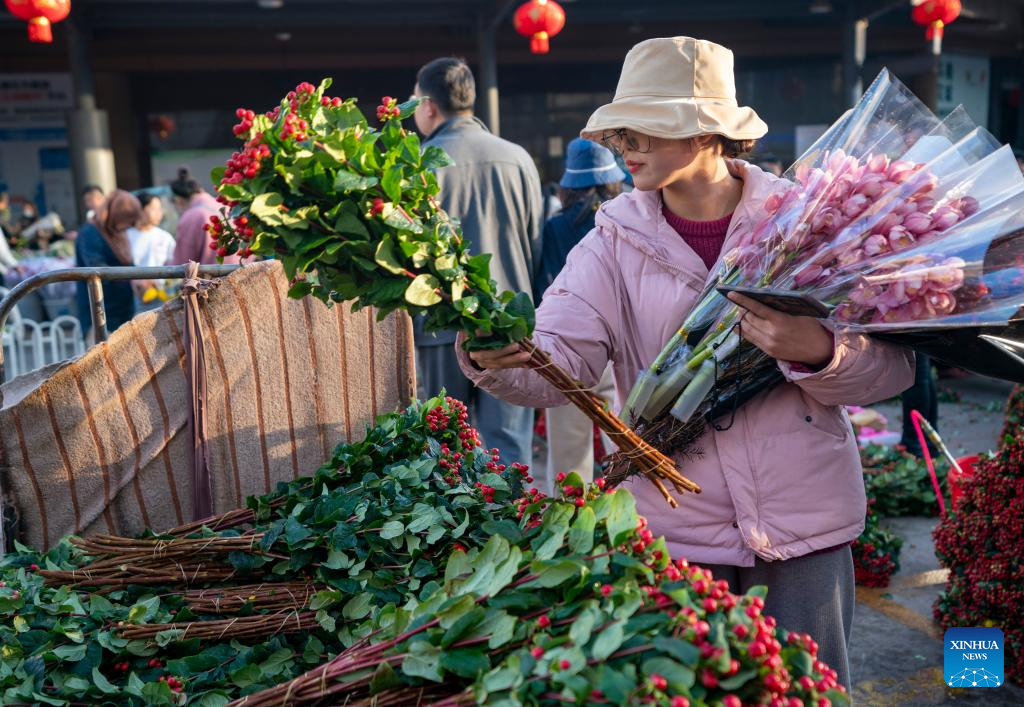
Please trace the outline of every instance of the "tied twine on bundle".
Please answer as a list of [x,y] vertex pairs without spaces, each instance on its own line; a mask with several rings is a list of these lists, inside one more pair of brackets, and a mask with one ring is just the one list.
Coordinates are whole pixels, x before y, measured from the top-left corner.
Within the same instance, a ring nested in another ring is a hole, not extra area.
[[186,266],[186,276],[181,285],[181,296],[184,306],[184,347],[186,354],[186,370],[189,380],[190,413],[189,420],[192,442],[192,452],[188,458],[193,493],[192,520],[196,521],[213,516],[213,500],[211,475],[209,467],[207,410],[208,392],[204,345],[205,338],[201,312],[201,302],[206,300],[209,290],[217,285],[213,281],[200,278],[198,274],[199,264],[190,260]]

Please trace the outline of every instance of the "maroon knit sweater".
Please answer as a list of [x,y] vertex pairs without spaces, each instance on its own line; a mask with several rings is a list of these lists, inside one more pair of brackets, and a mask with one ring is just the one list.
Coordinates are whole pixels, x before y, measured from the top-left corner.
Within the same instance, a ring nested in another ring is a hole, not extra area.
[[663,214],[667,221],[693,251],[694,250],[704,263],[706,267],[710,270],[719,257],[732,217],[732,213],[720,219],[709,221],[694,221],[675,215],[663,205]]

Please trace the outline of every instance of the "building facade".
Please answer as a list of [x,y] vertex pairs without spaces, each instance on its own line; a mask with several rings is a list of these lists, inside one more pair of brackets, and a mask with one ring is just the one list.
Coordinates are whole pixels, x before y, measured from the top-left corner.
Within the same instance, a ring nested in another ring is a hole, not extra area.
[[[962,102],[972,117],[1000,140],[1024,146],[1024,113],[1019,109],[1024,72],[1024,2],[1016,0],[964,0],[964,16],[946,28],[943,52],[937,70],[922,29],[911,22],[909,1],[739,0],[591,0],[563,1],[568,23],[543,56],[529,53],[529,40],[514,33],[509,12],[519,2],[480,0],[281,0],[75,0],[71,19],[55,28],[53,45],[28,44],[24,26],[6,14],[0,24],[0,179],[14,195],[32,200],[73,222],[75,151],[62,115],[90,104],[105,115],[117,185],[131,189],[166,183],[181,165],[202,176],[236,147],[231,128],[237,106],[265,110],[298,82],[334,77],[333,94],[358,97],[369,116],[381,95],[409,95],[418,66],[440,55],[464,56],[478,74],[480,114],[495,67],[500,135],[523,145],[535,158],[545,181],[559,178],[565,144],[578,133],[594,107],[612,98],[623,57],[630,47],[645,38],[683,34],[714,40],[735,50],[738,96],[763,116],[771,129],[759,147],[789,164],[805,145],[849,106],[854,76],[866,84],[886,66],[943,112]],[[862,17],[869,17],[864,66],[857,72],[852,27]]]

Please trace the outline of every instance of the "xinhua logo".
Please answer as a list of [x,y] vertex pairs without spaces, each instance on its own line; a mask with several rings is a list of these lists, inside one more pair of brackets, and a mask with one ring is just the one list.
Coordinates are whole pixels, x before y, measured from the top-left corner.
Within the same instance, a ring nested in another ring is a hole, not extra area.
[[997,687],[1002,685],[1004,676],[1004,639],[1002,630],[998,628],[973,627],[969,628],[950,628],[944,634],[944,678],[947,685],[954,687]]

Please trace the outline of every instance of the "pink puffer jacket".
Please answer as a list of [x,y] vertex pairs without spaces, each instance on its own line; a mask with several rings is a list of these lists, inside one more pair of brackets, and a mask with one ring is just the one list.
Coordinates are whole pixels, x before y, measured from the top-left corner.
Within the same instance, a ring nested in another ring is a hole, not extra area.
[[[701,485],[704,493],[682,495],[678,509],[671,509],[652,485],[638,478],[629,484],[655,535],[665,535],[673,554],[697,562],[752,566],[756,555],[767,560],[784,560],[853,541],[864,527],[865,495],[856,441],[842,405],[871,403],[896,395],[913,383],[913,353],[863,336],[836,332],[834,358],[824,369],[813,373],[795,371],[785,363],[779,364],[788,381],[758,396],[739,409],[733,425],[723,433],[710,429],[699,443],[700,457],[678,459],[681,472]],[[563,368],[589,386],[596,383],[610,360],[613,368],[618,409],[640,371],[651,362],[693,306],[708,276],[708,269],[662,217],[660,193],[633,191],[604,204],[597,216],[596,227],[571,253],[565,268],[544,295],[538,314],[534,340]],[[524,369],[480,371],[459,347],[461,368],[475,384],[503,400],[524,406],[549,407],[565,404],[565,398],[535,373]],[[758,221],[760,207],[776,178],[738,159],[730,162],[730,172],[744,180],[743,196],[729,227],[723,253]]]

